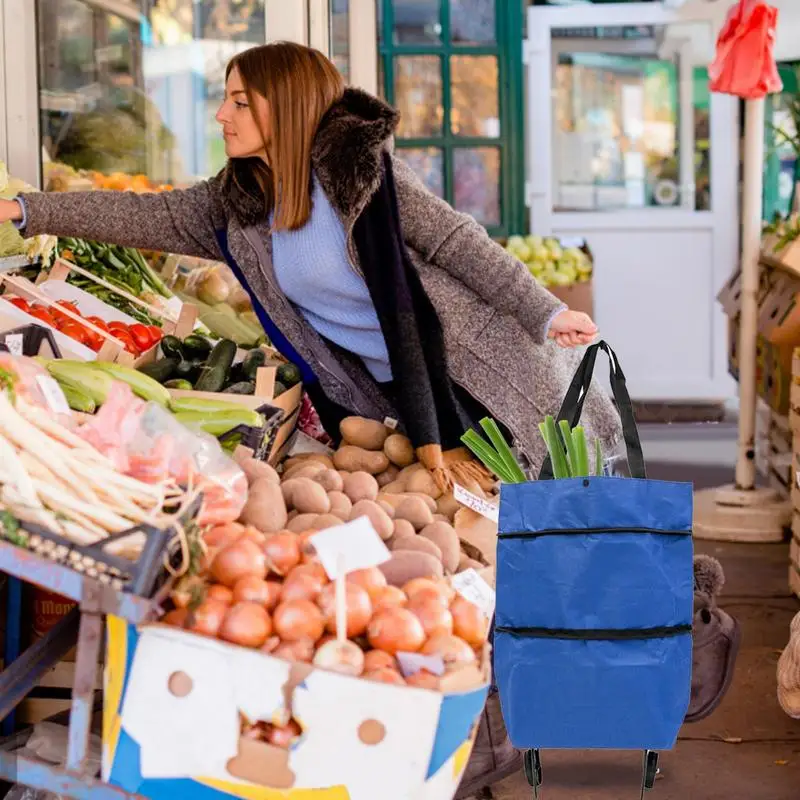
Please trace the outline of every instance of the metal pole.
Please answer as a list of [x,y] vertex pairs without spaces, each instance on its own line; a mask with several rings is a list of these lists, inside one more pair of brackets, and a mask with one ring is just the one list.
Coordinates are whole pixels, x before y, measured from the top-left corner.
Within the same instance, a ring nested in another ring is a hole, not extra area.
[[762,222],[765,104],[763,99],[746,100],[744,152],[744,177],[742,211],[742,285],[739,342],[739,429],[738,456],[735,475],[736,489],[748,491],[755,487],[756,366],[757,352],[757,297],[759,286],[759,258]]

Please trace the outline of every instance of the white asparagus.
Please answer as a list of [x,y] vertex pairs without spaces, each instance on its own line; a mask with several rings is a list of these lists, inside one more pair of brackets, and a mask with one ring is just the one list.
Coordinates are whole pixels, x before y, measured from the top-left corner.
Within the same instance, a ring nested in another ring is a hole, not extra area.
[[110,532],[115,533],[133,527],[134,523],[103,507],[97,507],[71,496],[63,491],[42,481],[35,480],[34,485],[42,500],[54,510],[66,514],[70,511],[78,512]]
[[104,535],[99,535],[85,528],[77,522],[69,521],[64,521],[64,526],[67,537],[75,544],[81,545],[85,546],[95,544],[105,538]]
[[31,477],[41,479],[49,482],[57,486],[68,489],[69,485],[64,482],[43,463],[38,459],[29,451],[23,451],[18,454],[20,459],[28,471]]
[[11,485],[17,490],[26,503],[34,507],[41,508],[42,504],[37,495],[32,481],[24,464],[11,443],[0,435],[0,483]]
[[39,524],[56,533],[62,533],[62,528],[57,516],[47,509],[33,507],[27,504],[25,500],[14,487],[5,484],[0,495],[4,503],[19,520]]
[[74,449],[97,452],[92,445],[53,419],[46,411],[33,405],[18,397],[15,406],[18,413],[46,434],[58,440],[62,443]]

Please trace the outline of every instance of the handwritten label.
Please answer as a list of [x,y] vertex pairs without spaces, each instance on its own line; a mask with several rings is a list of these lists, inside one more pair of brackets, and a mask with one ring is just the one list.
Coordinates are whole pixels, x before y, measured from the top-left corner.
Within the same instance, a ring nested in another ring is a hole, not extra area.
[[15,356],[23,356],[23,334],[10,334],[5,339],[5,343],[10,353]]
[[493,615],[495,606],[495,592],[489,585],[478,573],[475,569],[470,568],[452,577],[452,586],[464,597],[479,607],[489,619]]
[[499,509],[497,505],[478,497],[458,484],[454,484],[454,497],[456,501],[494,522],[499,522]]
[[399,424],[398,420],[390,417],[386,417],[383,422],[384,426],[392,430],[396,430]]
[[51,411],[58,414],[64,413],[69,414],[70,410],[67,402],[61,389],[56,381],[52,377],[40,374],[37,378],[37,382]]
[[445,671],[445,666],[442,657],[437,655],[425,655],[417,653],[398,652],[396,656],[401,672],[404,677],[408,677],[424,670],[434,675],[439,676],[443,675]]
[[311,537],[310,541],[314,547],[330,579],[334,581],[341,572],[345,574],[384,563],[390,559],[390,553],[367,517],[359,517],[345,524],[323,530]]

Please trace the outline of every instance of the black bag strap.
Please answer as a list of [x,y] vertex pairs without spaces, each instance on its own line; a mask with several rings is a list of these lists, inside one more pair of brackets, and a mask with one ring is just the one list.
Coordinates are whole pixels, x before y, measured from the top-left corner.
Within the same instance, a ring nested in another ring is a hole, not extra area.
[[[580,420],[586,396],[591,385],[598,351],[602,350],[608,355],[610,364],[610,382],[614,398],[621,420],[630,474],[634,478],[647,478],[642,448],[625,377],[620,367],[616,354],[605,341],[601,341],[588,348],[567,392],[556,421],[566,420],[573,429]],[[543,464],[539,476],[539,480],[552,480],[553,476],[551,459],[548,454]]]

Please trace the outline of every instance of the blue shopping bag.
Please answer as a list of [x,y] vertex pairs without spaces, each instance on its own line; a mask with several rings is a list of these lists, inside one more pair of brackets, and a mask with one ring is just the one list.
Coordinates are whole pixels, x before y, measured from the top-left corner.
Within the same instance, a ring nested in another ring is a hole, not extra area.
[[512,744],[519,749],[561,748],[672,749],[689,704],[691,682],[693,597],[692,484],[646,480],[644,458],[624,376],[613,351],[602,341],[588,349],[565,398],[558,418],[577,426],[600,348],[611,360],[611,386],[622,421],[631,477],[595,477],[553,480],[548,458],[537,481],[501,486],[497,563],[494,669],[504,717]]

